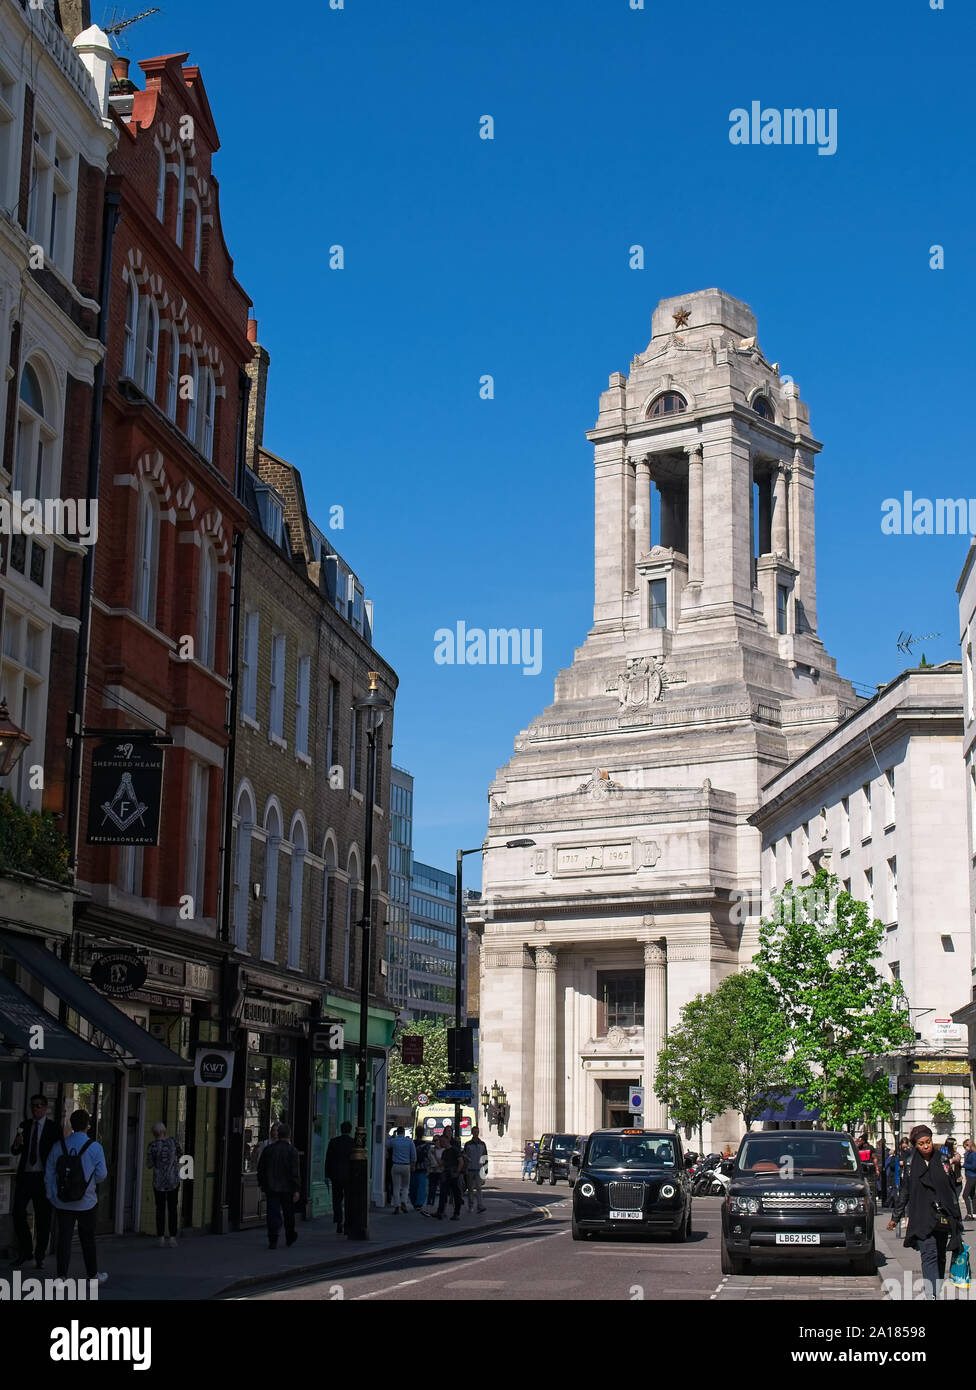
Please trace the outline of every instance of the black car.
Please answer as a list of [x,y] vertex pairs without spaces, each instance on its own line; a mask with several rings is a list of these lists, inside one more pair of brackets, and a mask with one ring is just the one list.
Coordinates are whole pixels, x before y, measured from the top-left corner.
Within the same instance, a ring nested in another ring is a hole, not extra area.
[[722,1272],[730,1275],[744,1272],[751,1258],[778,1259],[791,1263],[800,1258],[844,1257],[858,1274],[875,1272],[874,1222],[875,1206],[871,1188],[850,1135],[840,1132],[793,1130],[746,1134],[740,1145],[728,1195],[722,1205]]
[[570,1159],[578,1142],[578,1136],[573,1134],[547,1133],[542,1136],[537,1157],[535,1177],[536,1183],[540,1185],[547,1179],[554,1186],[559,1178],[570,1179],[571,1169]]
[[591,1235],[636,1231],[642,1234],[667,1234],[675,1241],[685,1241],[691,1233],[691,1193],[680,1141],[675,1133],[633,1129],[596,1130],[588,1138],[579,1163],[578,1175],[573,1192],[572,1239],[581,1241]]

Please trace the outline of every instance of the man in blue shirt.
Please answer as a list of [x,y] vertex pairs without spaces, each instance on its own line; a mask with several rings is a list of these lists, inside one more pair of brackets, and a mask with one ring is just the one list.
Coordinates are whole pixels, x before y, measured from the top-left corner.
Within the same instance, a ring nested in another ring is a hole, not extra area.
[[[97,1211],[97,1184],[107,1179],[107,1168],[102,1145],[87,1136],[91,1118],[85,1110],[76,1110],[70,1117],[71,1136],[55,1143],[49,1154],[45,1171],[45,1185],[48,1198],[56,1211],[57,1225],[57,1277],[67,1277],[71,1255],[71,1244],[76,1221],[87,1276],[90,1280],[107,1281],[107,1274],[98,1272],[95,1242]],[[81,1169],[78,1185],[82,1190],[75,1199],[58,1196],[58,1159],[77,1154]]]
[[406,1197],[408,1193],[411,1173],[417,1159],[416,1147],[412,1139],[406,1136],[404,1127],[400,1126],[387,1140],[387,1149],[390,1153],[392,1182],[393,1186],[392,1202],[393,1214],[407,1213]]

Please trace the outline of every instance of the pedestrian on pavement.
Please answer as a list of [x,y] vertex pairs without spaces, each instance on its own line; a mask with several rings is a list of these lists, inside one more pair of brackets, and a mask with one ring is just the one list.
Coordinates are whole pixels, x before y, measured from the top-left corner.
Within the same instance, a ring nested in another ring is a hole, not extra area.
[[442,1220],[448,1195],[451,1196],[454,1206],[454,1214],[450,1220],[459,1220],[462,1206],[460,1182],[465,1165],[465,1160],[458,1143],[455,1142],[452,1127],[446,1126],[444,1132],[445,1145],[441,1153],[441,1165],[442,1173],[437,1213],[437,1218]]
[[442,1166],[443,1151],[445,1146],[443,1134],[435,1136],[428,1158],[428,1196],[427,1205],[432,1209],[436,1204],[443,1175]]
[[87,1278],[104,1284],[108,1274],[98,1272],[95,1236],[97,1213],[97,1185],[107,1178],[107,1167],[102,1145],[88,1135],[91,1119],[87,1111],[75,1110],[69,1120],[71,1132],[67,1139],[62,1138],[50,1150],[45,1171],[45,1185],[48,1198],[57,1214],[57,1243],[56,1268],[58,1278],[66,1278],[70,1264],[72,1239],[76,1222]]
[[295,1226],[295,1206],[300,1200],[300,1164],[298,1152],[291,1142],[291,1127],[285,1123],[279,1123],[276,1128],[278,1137],[264,1147],[258,1165],[258,1183],[266,1197],[269,1248],[275,1250],[283,1221],[286,1234],[286,1246],[290,1247],[299,1238]]
[[[15,1179],[12,1215],[18,1250],[15,1267],[25,1264],[31,1257],[32,1245],[37,1269],[42,1269],[50,1235],[53,1211],[45,1189],[45,1170],[49,1153],[59,1137],[58,1126],[48,1116],[48,1099],[39,1093],[32,1096],[30,1102],[31,1118],[20,1123],[10,1151],[19,1158]],[[33,1209],[33,1240],[27,1212],[29,1204]]]
[[351,1122],[345,1120],[340,1127],[340,1134],[332,1138],[327,1147],[325,1161],[325,1174],[331,1185],[333,1217],[336,1228],[336,1234],[343,1235],[344,1225],[344,1200],[348,1183],[349,1157],[355,1146]]
[[268,1140],[263,1140],[254,1145],[250,1155],[250,1160],[251,1168],[256,1171],[259,1166],[261,1156],[266,1148],[272,1143],[277,1142],[279,1125],[275,1123],[270,1126],[270,1136]]
[[962,1226],[954,1191],[940,1159],[934,1152],[931,1129],[922,1124],[913,1128],[909,1137],[913,1148],[887,1229],[893,1230],[907,1209],[908,1225],[904,1246],[919,1250],[926,1300],[936,1300],[945,1274],[947,1248],[956,1253],[962,1250]]
[[531,1178],[534,1165],[535,1146],[533,1140],[527,1139],[524,1143],[523,1156],[522,1181],[527,1177]]
[[942,1159],[951,1183],[956,1193],[957,1200],[962,1187],[962,1156],[958,1153],[955,1138],[948,1137],[941,1151]]
[[464,1145],[464,1154],[467,1194],[467,1203],[469,1211],[474,1209],[475,1198],[477,1198],[477,1211],[483,1214],[486,1210],[482,1200],[483,1181],[482,1172],[482,1165],[487,1156],[487,1147],[480,1137],[479,1127],[473,1127],[470,1140]]
[[389,1154],[392,1179],[392,1204],[393,1214],[407,1213],[408,1209],[406,1203],[412,1171],[417,1160],[417,1151],[413,1140],[405,1134],[405,1126],[398,1126],[394,1134],[388,1138],[386,1146]]
[[976,1146],[972,1138],[965,1138],[964,1143],[963,1172],[965,1180],[963,1195],[966,1207],[966,1220],[976,1220],[976,1174]]
[[426,1203],[428,1178],[428,1172],[431,1148],[431,1143],[426,1137],[424,1127],[420,1126],[416,1130],[414,1142],[417,1156],[409,1187],[409,1199],[414,1210],[422,1212]]
[[168,1213],[170,1247],[177,1247],[178,1221],[178,1206],[181,1150],[176,1138],[167,1135],[165,1125],[160,1121],[151,1126],[154,1137],[147,1149],[147,1165],[153,1172],[153,1189],[155,1202],[157,1245],[162,1248],[167,1244],[164,1235],[165,1218]]

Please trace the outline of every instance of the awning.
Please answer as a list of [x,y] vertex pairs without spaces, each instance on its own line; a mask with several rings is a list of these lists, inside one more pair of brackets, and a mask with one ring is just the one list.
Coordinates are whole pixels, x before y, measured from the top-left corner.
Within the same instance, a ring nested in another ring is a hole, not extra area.
[[[0,931],[0,949],[11,956],[71,1008],[88,1021],[94,1029],[111,1039],[132,1060],[128,1065],[140,1065],[144,1070],[146,1084],[192,1084],[193,1065],[161,1043],[95,990],[44,946],[32,939]],[[103,1063],[106,1053],[100,1053]]]
[[[73,1033],[9,979],[0,973],[0,1031],[7,1042],[24,1051],[24,1060],[35,1066],[42,1078],[69,1080],[108,1080],[119,1074],[111,1058]],[[0,1061],[16,1060],[5,1046],[0,1048]]]
[[805,1099],[800,1091],[781,1092],[774,1098],[783,1104],[783,1108],[778,1110],[771,1107],[760,1114],[757,1118],[762,1123],[812,1124],[820,1119],[820,1109],[807,1108]]

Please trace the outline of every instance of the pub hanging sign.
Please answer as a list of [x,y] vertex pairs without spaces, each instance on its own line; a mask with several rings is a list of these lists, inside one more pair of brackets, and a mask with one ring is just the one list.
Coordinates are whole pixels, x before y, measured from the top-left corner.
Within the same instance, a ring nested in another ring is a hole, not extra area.
[[145,846],[157,844],[162,785],[163,749],[145,741],[110,740],[99,744],[92,754],[87,839],[88,844]]

